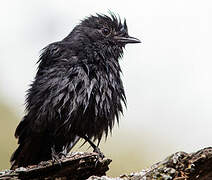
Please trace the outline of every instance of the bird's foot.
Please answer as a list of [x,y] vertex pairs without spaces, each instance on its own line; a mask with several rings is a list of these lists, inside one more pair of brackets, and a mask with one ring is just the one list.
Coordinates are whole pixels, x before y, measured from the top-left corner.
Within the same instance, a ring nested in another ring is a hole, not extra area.
[[62,162],[61,158],[56,154],[52,154],[52,159],[53,163],[57,163],[61,164]]
[[62,160],[63,159],[61,158],[66,157],[66,153],[62,152],[57,153],[54,148],[50,149],[52,150],[52,154],[51,152],[53,163],[59,163],[61,166]]
[[61,152],[59,153],[58,154],[59,158],[62,159],[66,157],[67,155],[67,153]]
[[97,167],[98,164],[101,158],[102,160],[105,156],[104,155],[97,146],[96,146],[93,151],[93,152],[97,153],[97,159],[95,163],[95,167]]
[[103,159],[105,156],[104,155],[97,146],[96,146],[93,151],[94,153],[95,151],[98,155],[98,159],[99,158]]

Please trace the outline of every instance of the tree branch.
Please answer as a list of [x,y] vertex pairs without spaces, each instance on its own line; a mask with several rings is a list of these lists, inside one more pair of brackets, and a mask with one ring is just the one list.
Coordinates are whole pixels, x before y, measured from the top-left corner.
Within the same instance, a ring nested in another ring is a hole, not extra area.
[[89,180],[138,180],[136,179],[143,180],[212,180],[212,148],[210,147],[201,150],[197,152],[188,154],[189,153],[182,152],[178,152],[168,157],[163,161],[157,163],[150,168],[137,173],[133,173],[129,175],[123,175],[118,178],[109,178],[109,179],[104,176],[100,177],[93,176],[88,179]]
[[77,153],[69,155],[66,157],[61,159],[60,162],[54,162],[51,160],[43,162],[38,165],[34,165],[26,168],[19,168],[15,170],[7,170],[0,173],[0,180],[17,179],[55,179],[55,178],[63,180],[70,179],[79,179],[98,180],[160,180],[212,180],[212,147],[208,147],[197,152],[188,154],[184,152],[178,152],[168,157],[164,160],[160,162],[155,164],[150,168],[137,173],[132,173],[129,175],[123,175],[119,177],[115,178],[111,178],[104,176],[106,171],[109,169],[108,166],[112,161],[109,159],[100,159],[96,153]]
[[85,179],[91,176],[92,175],[100,176],[105,175],[106,170],[109,170],[108,166],[111,162],[111,160],[109,159],[100,159],[96,153],[88,153],[84,152],[86,153],[79,153],[71,154],[62,159],[61,158],[59,162],[55,162],[52,160],[41,162],[40,164],[27,167],[28,168],[18,168],[15,170],[9,170],[1,172],[0,173],[0,178],[1,180],[12,179],[27,179],[27,180],[36,178],[41,179],[53,179],[57,178],[64,179]]

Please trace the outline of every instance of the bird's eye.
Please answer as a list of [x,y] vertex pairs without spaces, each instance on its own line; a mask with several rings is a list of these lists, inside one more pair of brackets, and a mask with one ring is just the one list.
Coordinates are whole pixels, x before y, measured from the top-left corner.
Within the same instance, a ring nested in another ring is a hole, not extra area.
[[110,29],[108,28],[103,28],[102,31],[103,35],[108,36],[110,33]]

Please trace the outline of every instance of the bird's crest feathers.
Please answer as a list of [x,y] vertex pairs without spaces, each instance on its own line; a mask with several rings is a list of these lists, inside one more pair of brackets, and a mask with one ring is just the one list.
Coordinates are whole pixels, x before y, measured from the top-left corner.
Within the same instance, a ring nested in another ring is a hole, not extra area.
[[126,20],[125,18],[123,23],[119,15],[115,15],[114,13],[110,11],[108,15],[97,13],[95,14],[97,15],[92,15],[88,17],[87,17],[80,23],[83,25],[84,25],[97,28],[102,28],[99,26],[108,26],[116,31],[123,31],[123,30],[127,32],[128,30],[126,22]]

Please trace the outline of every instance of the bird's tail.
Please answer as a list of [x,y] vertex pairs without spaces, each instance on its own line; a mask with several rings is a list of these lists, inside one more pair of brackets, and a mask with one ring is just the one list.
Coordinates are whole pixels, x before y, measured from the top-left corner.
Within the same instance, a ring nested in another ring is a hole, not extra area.
[[[43,137],[29,137],[24,140],[25,141],[21,143],[12,155],[10,160],[11,164],[12,164],[11,169],[15,169],[18,167],[25,167],[29,165],[32,165],[40,163],[39,162],[48,160],[52,158],[52,148],[51,150],[52,144],[50,144],[50,138],[49,138],[46,136]],[[66,150],[66,152],[69,152],[75,145],[79,140],[81,138],[78,136],[76,136],[72,142],[69,145]]]
[[10,160],[11,164],[12,164],[11,169],[15,169],[18,167],[25,167],[29,165],[38,164],[39,162],[51,159],[51,152],[50,145],[49,147],[45,140],[41,138],[29,137],[25,140],[25,141],[21,143],[12,155]]

